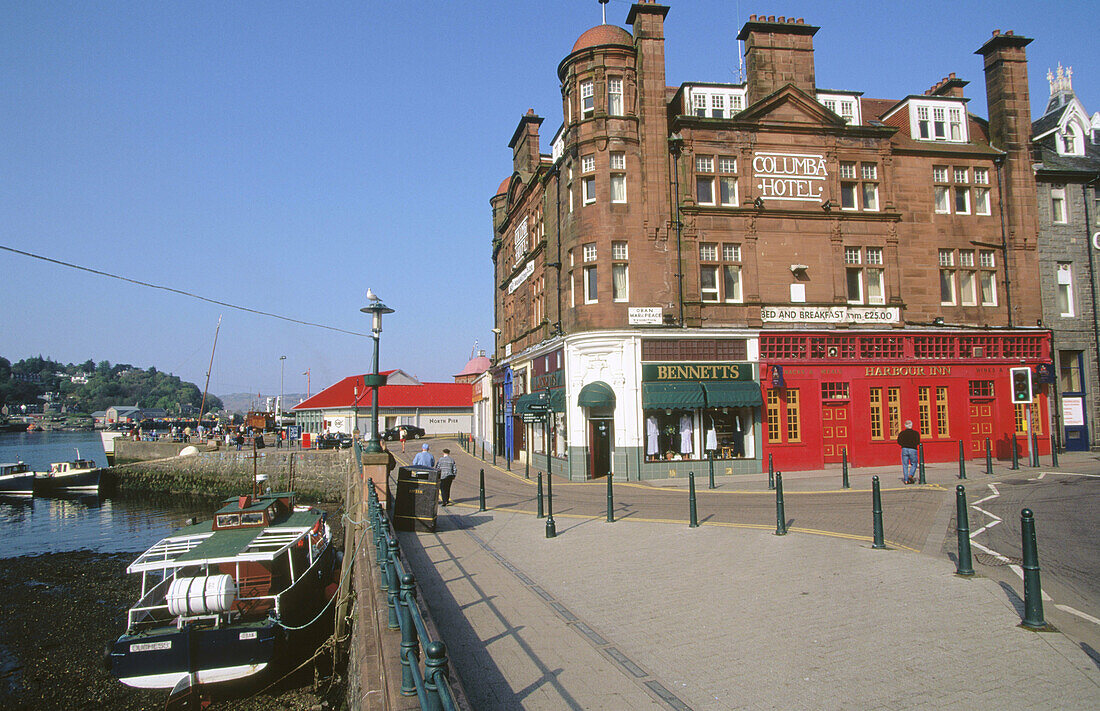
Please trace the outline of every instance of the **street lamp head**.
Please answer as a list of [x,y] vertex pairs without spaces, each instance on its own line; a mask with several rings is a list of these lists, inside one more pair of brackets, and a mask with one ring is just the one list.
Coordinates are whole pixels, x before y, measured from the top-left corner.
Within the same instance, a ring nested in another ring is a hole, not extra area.
[[384,314],[393,313],[394,310],[385,306],[382,302],[380,298],[376,296],[370,288],[368,288],[367,297],[371,302],[368,306],[361,308],[361,312],[371,314],[372,318],[372,330],[375,336],[381,332],[381,316]]

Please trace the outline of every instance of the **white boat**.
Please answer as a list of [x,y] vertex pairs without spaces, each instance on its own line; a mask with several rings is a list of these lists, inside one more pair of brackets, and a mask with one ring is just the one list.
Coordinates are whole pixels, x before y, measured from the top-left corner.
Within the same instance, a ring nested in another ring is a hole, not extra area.
[[26,464],[20,461],[12,463],[0,463],[0,496],[33,496],[34,472],[30,471]]
[[324,614],[335,591],[334,576],[336,557],[331,541],[331,531],[321,510],[293,505],[291,492],[229,498],[211,520],[185,528],[151,546],[128,567],[127,572],[141,575],[141,597],[129,611],[126,632],[111,644],[106,660],[113,675],[131,687],[173,689],[169,700],[201,693],[201,686],[260,679],[307,651],[308,642],[332,615]]

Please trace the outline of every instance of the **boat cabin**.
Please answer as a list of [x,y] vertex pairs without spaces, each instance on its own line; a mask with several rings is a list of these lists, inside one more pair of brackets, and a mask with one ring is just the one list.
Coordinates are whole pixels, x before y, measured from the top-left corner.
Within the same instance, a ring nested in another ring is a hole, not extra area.
[[58,475],[67,474],[76,471],[88,470],[97,468],[96,463],[92,460],[79,459],[69,462],[52,463],[50,466],[50,475]]
[[10,475],[24,473],[28,471],[28,466],[22,462],[17,462],[13,463],[0,463],[0,476]]
[[290,494],[259,495],[256,499],[248,495],[226,499],[222,508],[215,513],[213,527],[214,531],[253,527],[271,526],[286,517],[291,511]]

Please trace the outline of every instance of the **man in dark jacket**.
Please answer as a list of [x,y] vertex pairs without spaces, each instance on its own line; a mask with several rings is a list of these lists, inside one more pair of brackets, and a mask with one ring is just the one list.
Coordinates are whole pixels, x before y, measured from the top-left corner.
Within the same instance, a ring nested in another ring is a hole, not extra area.
[[440,471],[440,484],[441,506],[450,506],[450,490],[457,472],[457,466],[455,461],[450,455],[449,449],[443,449],[443,456],[438,460],[437,465]]
[[918,450],[920,443],[920,434],[911,428],[913,424],[910,419],[904,422],[905,429],[900,432],[897,438],[897,443],[901,448],[902,457],[903,483],[908,484],[915,483],[918,458]]

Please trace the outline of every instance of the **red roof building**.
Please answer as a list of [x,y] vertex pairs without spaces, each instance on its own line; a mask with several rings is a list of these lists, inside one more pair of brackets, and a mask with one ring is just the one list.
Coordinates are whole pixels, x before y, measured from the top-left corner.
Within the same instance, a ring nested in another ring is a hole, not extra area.
[[[404,424],[422,427],[429,436],[469,431],[472,408],[472,385],[468,383],[421,382],[399,370],[393,370],[382,373],[388,376],[388,383],[378,389],[379,431]],[[312,433],[331,432],[350,433],[357,428],[363,436],[369,437],[372,390],[364,385],[364,375],[354,375],[346,377],[292,408],[303,431]]]

